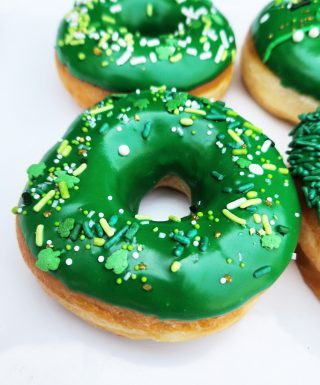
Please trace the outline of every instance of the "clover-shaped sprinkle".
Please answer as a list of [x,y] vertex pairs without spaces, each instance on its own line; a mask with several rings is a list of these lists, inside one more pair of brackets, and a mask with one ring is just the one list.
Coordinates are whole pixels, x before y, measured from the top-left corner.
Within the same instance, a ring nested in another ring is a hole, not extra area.
[[278,249],[280,246],[282,240],[280,236],[276,234],[269,234],[271,235],[267,235],[263,236],[261,240],[262,246],[263,247],[269,250]]
[[74,227],[75,221],[73,218],[66,218],[65,220],[60,223],[57,231],[62,238],[66,238],[70,236],[71,231]]
[[79,183],[80,179],[72,175],[66,173],[68,172],[65,171],[59,170],[55,172],[56,177],[55,181],[57,184],[63,181],[64,182],[66,183],[68,188],[73,188],[75,184]]
[[248,160],[244,158],[239,158],[241,159],[238,159],[236,163],[237,163],[238,166],[242,169],[248,168],[251,164],[252,163]]
[[158,56],[159,60],[164,60],[162,61],[168,60],[171,55],[175,52],[175,48],[171,46],[159,46],[156,48],[156,52]]
[[61,254],[60,251],[54,251],[50,248],[48,248],[40,251],[38,255],[38,259],[36,263],[36,266],[41,270],[45,272],[48,272],[49,270],[53,271],[57,270],[60,264],[60,258],[59,258]]
[[174,98],[166,102],[166,106],[169,112],[172,112],[176,109],[183,106],[186,102],[188,98],[188,94],[186,93],[177,93]]
[[41,162],[37,164],[33,164],[27,169],[27,173],[30,180],[34,179],[32,178],[37,178],[43,174],[46,168],[46,164],[43,162]]
[[150,101],[148,99],[144,98],[140,99],[139,99],[133,103],[133,105],[134,107],[140,109],[138,110],[143,110],[147,109],[150,103]]
[[126,250],[120,249],[111,254],[108,258],[105,264],[106,269],[111,270],[113,270],[115,274],[119,274],[123,273],[128,266],[128,251]]

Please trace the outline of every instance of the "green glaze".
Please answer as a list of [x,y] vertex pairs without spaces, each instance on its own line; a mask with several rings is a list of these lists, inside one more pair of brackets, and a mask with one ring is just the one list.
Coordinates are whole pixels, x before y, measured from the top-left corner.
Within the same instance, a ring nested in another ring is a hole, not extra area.
[[266,66],[278,76],[285,87],[292,88],[301,93],[315,98],[320,100],[320,0],[301,0],[299,1],[275,1],[266,6],[253,23],[252,30],[252,34],[255,46],[258,54]]
[[93,0],[91,1],[76,1],[75,5],[62,22],[58,32],[56,49],[59,59],[73,76],[102,88],[118,92],[129,92],[154,86],[165,85],[183,90],[190,90],[216,78],[220,74],[235,60],[235,41],[233,33],[226,19],[213,5],[211,0],[120,0],[114,1]]
[[[45,155],[40,166],[33,165],[29,181],[19,206],[15,211],[19,216],[22,232],[35,260],[41,257],[40,265],[72,291],[83,293],[102,301],[166,319],[192,320],[221,315],[239,307],[249,299],[267,288],[278,278],[290,261],[297,242],[300,224],[300,210],[295,188],[288,171],[274,145],[260,130],[220,102],[212,102],[185,94],[168,91],[164,87],[126,95],[111,96],[83,114],[73,123],[63,139]],[[192,214],[183,218],[170,217],[169,221],[155,222],[145,213],[137,216],[140,200],[166,175],[177,176],[186,182],[192,193]],[[38,255],[49,246],[60,255],[54,255]],[[56,257],[60,258],[60,265],[56,266]]]
[[302,190],[305,196],[308,208],[314,208],[317,212],[320,223],[320,140],[320,107],[318,110],[312,113],[304,114],[300,116],[301,122],[295,127],[291,133],[293,139],[290,144],[289,159],[291,166],[292,175],[300,179],[302,186]]

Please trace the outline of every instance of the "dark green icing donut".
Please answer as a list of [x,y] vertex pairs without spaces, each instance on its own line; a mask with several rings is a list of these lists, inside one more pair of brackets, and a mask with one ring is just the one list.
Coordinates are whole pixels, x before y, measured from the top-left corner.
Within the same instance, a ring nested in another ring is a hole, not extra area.
[[[69,289],[109,303],[166,319],[192,320],[221,315],[239,307],[249,299],[267,288],[278,278],[290,261],[297,242],[300,224],[300,210],[294,184],[273,142],[256,127],[220,102],[215,102],[160,88],[153,88],[149,91],[109,97],[91,109],[86,111],[73,123],[63,139],[46,154],[40,163],[28,168],[29,182],[16,209],[23,234],[38,267],[58,279]],[[171,216],[165,222],[157,222],[146,216],[137,214],[141,199],[163,176],[175,175],[187,183],[192,193],[191,215],[183,218]]]
[[252,33],[255,47],[264,64],[278,76],[285,87],[293,88],[300,93],[313,97],[320,100],[320,4],[319,0],[284,1],[277,0],[272,2],[263,9],[253,24]]
[[307,205],[310,208],[314,208],[317,212],[320,223],[320,107],[318,110],[312,113],[304,114],[300,116],[301,122],[295,127],[291,133],[293,139],[290,144],[289,159],[291,166],[292,175],[300,179],[302,186],[302,190],[306,199]]
[[181,90],[190,90],[216,78],[220,74],[235,60],[235,41],[233,32],[224,16],[214,8],[211,0],[122,0],[115,1],[105,0],[93,0],[91,1],[76,1],[74,8],[61,23],[58,34],[56,50],[61,63],[67,66],[69,72],[77,78],[107,90],[126,92],[134,91],[138,88],[143,89],[164,84],[170,87],[176,87]]

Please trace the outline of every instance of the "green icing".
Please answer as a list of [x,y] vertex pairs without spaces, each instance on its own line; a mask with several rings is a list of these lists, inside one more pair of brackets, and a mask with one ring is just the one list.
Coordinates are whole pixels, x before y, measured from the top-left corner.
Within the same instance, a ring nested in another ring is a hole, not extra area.
[[298,0],[296,1],[275,1],[266,6],[253,23],[252,30],[252,34],[255,46],[258,53],[264,64],[278,76],[285,87],[293,88],[300,93],[310,96],[320,100],[320,4],[319,0]]
[[300,116],[301,121],[294,129],[291,133],[293,139],[290,144],[289,157],[289,161],[291,165],[291,171],[293,176],[299,178],[302,184],[302,189],[304,193],[308,208],[316,208],[320,222],[320,107],[318,110],[312,113],[304,114]]
[[[43,249],[61,250],[59,267],[48,265],[58,270],[48,272],[74,292],[79,292],[102,301],[166,319],[191,320],[221,315],[239,307],[249,299],[269,287],[288,265],[297,242],[300,225],[300,210],[295,188],[287,169],[272,142],[255,126],[241,117],[222,102],[210,102],[204,99],[169,91],[163,87],[121,96],[111,96],[85,112],[73,123],[62,141],[52,148],[43,159],[47,166],[46,173],[29,182],[16,209],[24,237],[35,260],[40,250],[36,243],[35,231]],[[174,175],[185,181],[192,193],[191,214],[183,218],[170,215],[168,221],[156,222],[145,213],[137,214],[142,197],[166,175]],[[69,176],[77,176],[79,184],[69,185],[69,197],[63,200],[60,180],[62,171]],[[148,109],[139,109],[138,100],[149,100]]]
[[233,32],[224,16],[214,6],[210,0],[125,0],[111,1],[93,0],[91,1],[76,1],[73,10],[68,13],[60,26],[57,38],[56,51],[62,64],[66,65],[70,73],[80,79],[108,90],[123,92],[130,92],[138,88],[143,89],[153,86],[165,85],[183,90],[189,90],[216,78],[233,62],[235,55],[235,42]]

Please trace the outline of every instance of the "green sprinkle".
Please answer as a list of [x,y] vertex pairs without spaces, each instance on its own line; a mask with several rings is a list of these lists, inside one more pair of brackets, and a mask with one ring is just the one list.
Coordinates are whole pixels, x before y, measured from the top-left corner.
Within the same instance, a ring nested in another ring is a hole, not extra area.
[[105,240],[103,239],[104,238],[94,237],[93,242],[94,245],[100,247],[101,247],[105,244]]
[[244,128],[250,129],[254,131],[259,134],[262,133],[262,130],[259,128],[255,126],[251,123],[247,121],[247,123],[246,121],[243,125]]
[[169,60],[171,63],[175,63],[179,62],[182,58],[183,57],[181,53],[179,53],[175,55],[170,57]]
[[263,236],[261,242],[263,247],[269,250],[278,249],[280,246],[282,240],[280,236],[276,234],[273,233],[273,234]]
[[129,227],[130,226],[126,225],[113,236],[110,240],[105,243],[104,248],[107,249],[111,248],[114,244],[118,242],[121,238],[127,231]]
[[253,213],[253,217],[256,224],[260,224],[261,222],[261,216],[259,214],[255,213],[254,215]]
[[153,4],[147,4],[147,8],[146,12],[148,17],[152,17],[153,15]]
[[104,233],[104,232],[100,224],[98,223],[97,222],[94,226],[96,233],[99,238],[102,238]]
[[35,205],[33,209],[35,212],[39,212],[55,195],[55,190],[51,190]]
[[254,278],[260,278],[264,276],[265,275],[269,274],[272,270],[271,266],[265,266],[263,267],[262,267],[256,270],[253,274]]
[[248,152],[246,148],[241,148],[239,149],[234,149],[232,150],[232,154],[235,156],[243,155],[247,155]]
[[282,225],[278,225],[277,228],[276,228],[278,232],[282,235],[287,235],[290,231],[288,227]]
[[80,234],[82,228],[82,224],[80,223],[76,223],[76,224],[70,234],[70,239],[75,242],[78,238]]
[[102,135],[105,135],[109,129],[110,127],[108,123],[104,123],[99,129],[99,133]]
[[40,224],[39,224],[36,229],[36,244],[38,247],[42,247],[43,246],[44,238],[43,236],[44,232],[44,225]]
[[65,149],[69,144],[69,141],[65,139],[66,140],[63,140],[57,150],[57,153],[61,155],[62,155],[62,154]]
[[146,140],[150,136],[152,124],[151,121],[150,121],[146,122],[146,123],[142,132],[142,138]]
[[85,234],[87,238],[91,239],[94,238],[94,234],[89,225],[89,221],[88,223],[87,221],[83,223],[82,227]]
[[113,215],[109,218],[108,222],[110,226],[115,226],[117,224],[118,220],[118,216],[117,215]]
[[120,249],[111,254],[108,258],[105,264],[106,269],[111,270],[116,274],[121,274],[127,269],[128,265],[128,251],[121,249]]
[[184,236],[180,234],[174,234],[173,239],[180,243],[181,245],[186,246],[188,247],[190,244],[190,240],[189,238]]
[[236,142],[242,144],[243,142],[239,135],[233,130],[229,128],[228,131],[227,131],[231,138]]
[[82,52],[80,52],[78,55],[79,60],[83,61],[84,59],[85,61],[86,55]]
[[246,184],[245,184],[241,186],[238,187],[238,192],[240,193],[244,193],[253,188],[254,188],[254,184],[252,183],[248,183]]
[[135,223],[134,222],[128,230],[125,236],[125,238],[129,241],[131,241],[134,237],[138,231],[140,227],[139,224]]
[[243,209],[253,206],[254,206],[258,205],[262,203],[262,200],[260,198],[256,198],[254,199],[250,199],[240,205],[240,208]]
[[68,188],[68,187],[65,181],[61,181],[58,185],[60,191],[61,197],[61,198],[65,199],[69,199],[70,198],[70,194]]
[[60,258],[61,252],[59,251],[54,251],[50,248],[47,248],[40,251],[37,258],[36,265],[39,269],[45,272],[57,270],[61,262],[59,256]]
[[212,171],[211,174],[216,180],[221,181],[224,179],[224,175],[216,171]]
[[248,191],[246,195],[248,199],[253,199],[257,197],[258,195],[259,194],[255,191]]
[[182,245],[178,245],[175,249],[174,247],[173,254],[177,257],[181,257],[184,251],[184,247]]
[[206,114],[207,113],[203,110],[191,108],[185,108],[185,112],[188,113],[194,114],[197,115],[205,116]]
[[66,218],[66,219],[59,223],[58,229],[57,230],[59,234],[62,238],[67,238],[70,236],[71,232],[74,227],[75,221],[73,218]]
[[181,218],[178,217],[174,215],[169,215],[168,219],[174,222],[181,222]]
[[46,164],[43,162],[39,162],[41,163],[31,165],[27,170],[27,173],[30,180],[34,178],[38,178],[39,176],[43,175],[46,168]]
[[202,252],[206,252],[208,248],[209,238],[205,236],[203,237],[202,237],[199,247],[200,247],[200,251]]

